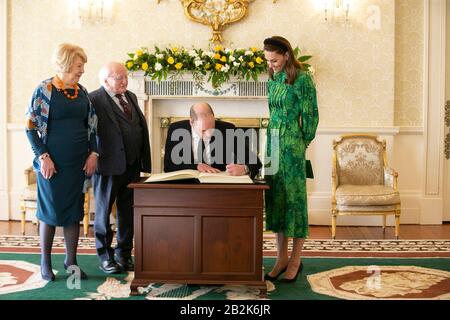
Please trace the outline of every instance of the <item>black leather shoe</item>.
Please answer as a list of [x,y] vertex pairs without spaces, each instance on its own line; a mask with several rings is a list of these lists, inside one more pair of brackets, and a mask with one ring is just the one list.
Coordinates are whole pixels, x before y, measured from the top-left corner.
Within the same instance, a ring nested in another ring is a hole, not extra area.
[[[87,280],[88,278],[87,274],[77,265],[74,265],[79,268],[80,272],[80,279],[83,280]],[[67,270],[69,266],[64,263],[64,269]],[[73,274],[74,271],[70,272],[71,271],[67,271],[67,273],[72,274]]]
[[121,269],[119,265],[113,260],[104,260],[106,261],[102,261],[99,267],[103,272],[109,274],[113,274],[120,273],[121,271]]
[[265,274],[264,279],[264,280],[268,280],[272,281],[276,280],[279,276],[287,270],[287,266],[285,267],[275,276],[270,276],[269,273]]
[[286,283],[290,283],[295,282],[298,276],[301,272],[303,268],[303,264],[301,261],[301,263],[294,278],[290,279],[284,278],[280,280],[279,281],[279,282]]
[[43,280],[50,281],[54,281],[55,279],[55,274],[54,276],[53,272],[50,274],[45,274],[41,272],[41,276]]
[[134,271],[134,264],[131,257],[127,258],[118,258],[116,259],[116,263],[125,271]]

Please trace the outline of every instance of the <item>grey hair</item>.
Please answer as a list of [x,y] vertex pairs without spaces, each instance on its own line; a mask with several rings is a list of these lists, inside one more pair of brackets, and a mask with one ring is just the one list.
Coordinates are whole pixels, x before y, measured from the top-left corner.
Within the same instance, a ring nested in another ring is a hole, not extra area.
[[106,64],[100,69],[100,70],[98,74],[100,85],[104,86],[105,84],[105,80],[111,75],[112,69],[113,71],[115,67],[122,67],[126,70],[124,65],[122,63],[116,62],[110,62]]
[[109,75],[109,71],[108,64],[105,64],[100,70],[98,74],[98,78],[99,78],[100,85],[104,86],[105,82]]

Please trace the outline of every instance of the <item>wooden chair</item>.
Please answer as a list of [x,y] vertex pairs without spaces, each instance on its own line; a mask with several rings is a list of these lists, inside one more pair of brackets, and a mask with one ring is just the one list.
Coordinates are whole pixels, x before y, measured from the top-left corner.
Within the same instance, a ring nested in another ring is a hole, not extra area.
[[333,140],[332,175],[332,201],[331,205],[332,227],[332,238],[335,239],[337,217],[341,215],[381,215],[383,219],[383,231],[385,231],[387,215],[395,215],[395,237],[399,239],[401,205],[397,182],[398,175],[396,171],[388,167],[386,153],[386,141],[378,141],[378,136],[363,134],[355,134],[351,135],[343,135],[339,141]]
[[[34,170],[31,166],[24,171],[25,177],[26,186],[22,194],[21,201],[21,230],[23,235],[25,235],[25,230],[26,218],[27,214],[32,216],[36,224],[39,232],[39,221],[36,217],[37,197],[37,188],[36,175]],[[84,232],[84,236],[87,237],[89,230],[89,220],[90,198],[91,189],[85,194],[84,207],[84,215],[83,222]]]

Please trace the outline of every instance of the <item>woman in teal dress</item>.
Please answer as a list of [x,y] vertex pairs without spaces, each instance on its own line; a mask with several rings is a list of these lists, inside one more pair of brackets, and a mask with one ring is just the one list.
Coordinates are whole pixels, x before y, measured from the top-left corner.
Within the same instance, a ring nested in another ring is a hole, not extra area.
[[[57,75],[40,83],[34,92],[27,113],[27,124],[26,133],[36,157],[32,163],[37,173],[37,217],[40,221],[41,255],[41,274],[43,279],[53,281],[55,276],[52,270],[51,253],[56,226],[63,226],[66,250],[64,268],[75,272],[77,264],[76,255],[79,233],[79,223],[83,218],[84,193],[86,189],[87,178],[92,175],[96,168],[97,159],[96,130],[96,116],[88,97],[87,92],[78,82],[84,71],[84,64],[88,61],[82,48],[68,44],[61,44],[55,52],[54,61],[58,71]],[[87,279],[86,274],[78,268],[81,279]]]
[[[315,85],[310,75],[296,58],[289,41],[282,37],[275,36],[264,40],[264,49],[269,68],[268,95],[270,114],[270,120],[267,139],[267,151],[271,161],[266,171],[266,179],[270,188],[265,195],[266,221],[266,229],[276,233],[277,243],[277,260],[272,270],[264,276],[266,280],[275,280],[284,272],[284,277],[280,282],[294,282],[302,269],[301,254],[303,243],[308,234],[308,220],[306,178],[305,153],[306,149],[314,138],[319,120]],[[288,255],[288,244],[289,238],[293,238],[293,248],[290,259]]]

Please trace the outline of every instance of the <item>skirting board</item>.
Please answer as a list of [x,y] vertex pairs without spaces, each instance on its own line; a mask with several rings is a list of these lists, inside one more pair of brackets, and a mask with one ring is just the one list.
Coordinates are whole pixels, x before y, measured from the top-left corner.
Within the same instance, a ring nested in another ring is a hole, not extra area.
[[10,220],[9,213],[9,208],[8,193],[5,191],[1,191],[0,194],[0,220],[2,221],[6,221]]
[[[309,225],[321,225],[328,226],[331,224],[330,201],[330,196],[313,194],[308,196],[309,214]],[[421,224],[421,196],[418,192],[417,194],[406,194],[401,196],[402,203],[401,222],[403,224]],[[382,221],[380,216],[371,216],[367,217],[357,216],[342,216],[337,219],[337,225],[360,226],[381,226]],[[11,220],[20,220],[21,216],[19,208],[20,202],[20,191],[10,192],[11,203],[16,205],[11,208]],[[387,218],[387,226],[394,226],[394,220],[393,216]],[[95,207],[92,196],[91,201],[90,211],[93,212]],[[26,220],[28,221],[32,221],[33,217],[27,215]]]
[[442,224],[443,218],[443,199],[436,197],[423,197],[421,200],[421,212],[422,212],[427,214],[421,214],[419,224],[426,225],[438,225]]

